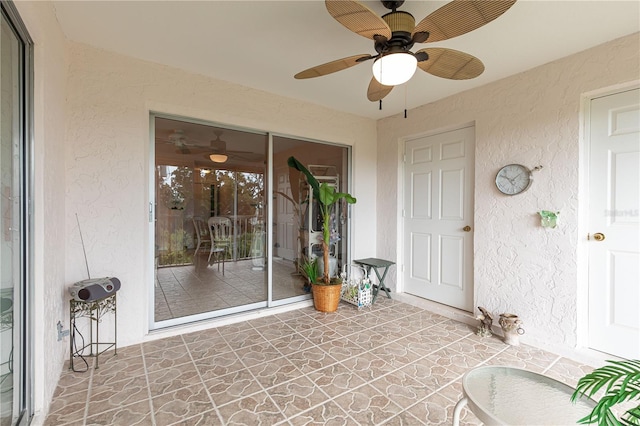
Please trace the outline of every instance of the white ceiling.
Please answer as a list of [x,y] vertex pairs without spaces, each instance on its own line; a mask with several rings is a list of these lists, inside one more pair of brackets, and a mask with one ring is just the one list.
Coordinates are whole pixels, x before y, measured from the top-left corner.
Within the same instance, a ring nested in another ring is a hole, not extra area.
[[[383,111],[365,97],[371,74],[370,61],[327,76],[305,80],[294,80],[293,75],[304,69],[340,58],[358,54],[375,54],[373,42],[349,31],[328,14],[322,0],[277,1],[148,1],[53,1],[57,16],[64,32],[69,39],[138,58],[171,66],[284,96],[375,119],[401,113],[405,107],[409,109],[518,73],[625,35],[640,31],[640,0],[614,1],[556,1],[520,0],[501,17],[479,29],[451,40],[430,44],[417,44],[412,51],[425,47],[446,47],[470,53],[484,62],[486,70],[479,78],[466,81],[452,81],[439,78],[418,70],[407,84],[395,88],[383,101]],[[409,1],[398,9],[411,12],[418,21],[447,2],[439,1]],[[367,5],[380,16],[388,11],[378,2],[366,1]]]

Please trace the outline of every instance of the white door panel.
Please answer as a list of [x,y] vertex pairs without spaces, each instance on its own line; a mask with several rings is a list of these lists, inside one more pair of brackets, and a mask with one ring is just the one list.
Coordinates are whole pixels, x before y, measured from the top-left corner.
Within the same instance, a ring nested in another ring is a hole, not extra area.
[[430,219],[432,215],[431,194],[431,173],[417,173],[412,175],[411,184],[412,188],[411,201],[411,218],[417,218]]
[[[633,90],[592,100],[590,111],[589,188],[589,305],[589,347],[624,358],[640,358],[640,175],[640,90]],[[592,236],[596,233],[604,234],[604,240],[598,241]]]
[[[297,235],[293,205],[291,201],[286,197],[292,198],[290,186],[288,170],[282,169],[276,172],[277,191],[276,192],[276,210],[275,214],[276,222],[276,237],[274,255],[289,260],[293,260],[297,251],[296,242]],[[283,196],[284,194],[288,197]]]
[[410,265],[411,278],[416,281],[429,282],[431,281],[431,234],[425,234],[415,233],[411,235],[411,250]]
[[462,291],[463,287],[462,279],[463,277],[462,271],[464,270],[463,257],[464,242],[462,236],[452,236],[440,235],[440,265],[439,269],[441,273],[439,284],[457,288]]
[[464,198],[464,169],[456,170],[442,170],[440,182],[441,182],[440,195],[447,194],[441,198],[440,207],[440,219],[457,220],[464,220]]
[[404,276],[405,290],[409,293],[468,311],[473,311],[473,275],[472,252],[473,248],[472,233],[462,231],[465,226],[473,226],[473,159],[475,133],[473,126],[445,133],[406,141],[405,149],[404,239],[405,243]]

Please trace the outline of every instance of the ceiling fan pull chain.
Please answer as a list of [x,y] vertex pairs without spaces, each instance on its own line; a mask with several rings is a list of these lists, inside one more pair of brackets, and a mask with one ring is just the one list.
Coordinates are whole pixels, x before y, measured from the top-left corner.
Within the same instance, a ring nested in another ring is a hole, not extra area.
[[410,83],[405,83],[404,88],[404,118],[407,118],[407,87],[409,84]]
[[407,116],[407,84],[404,85],[405,91],[404,102],[405,104],[404,113],[404,117],[406,120]]

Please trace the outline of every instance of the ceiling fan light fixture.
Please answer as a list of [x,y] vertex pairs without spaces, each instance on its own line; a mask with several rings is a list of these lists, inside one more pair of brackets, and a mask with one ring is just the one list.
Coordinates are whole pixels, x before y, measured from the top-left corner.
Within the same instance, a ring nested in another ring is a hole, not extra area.
[[223,163],[227,161],[228,157],[226,154],[218,154],[214,153],[209,156],[210,160],[217,163]]
[[376,80],[381,84],[387,86],[393,86],[405,83],[414,75],[417,65],[417,60],[413,54],[405,52],[398,52],[385,55],[375,60],[372,67],[373,74]]

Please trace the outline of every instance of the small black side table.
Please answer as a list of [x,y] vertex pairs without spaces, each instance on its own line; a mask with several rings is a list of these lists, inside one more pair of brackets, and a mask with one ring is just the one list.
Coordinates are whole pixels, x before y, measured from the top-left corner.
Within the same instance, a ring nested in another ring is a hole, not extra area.
[[[99,356],[108,350],[114,348],[114,354],[117,354],[117,344],[116,346],[117,337],[116,292],[112,295],[95,301],[88,302],[78,301],[70,299],[70,362],[69,369],[76,371],[74,365],[74,356],[79,356],[96,357],[95,369],[99,369]],[[114,314],[114,342],[100,342],[99,325],[103,316],[108,313]],[[74,349],[76,334],[76,320],[83,317],[88,318],[90,322],[88,342],[83,347]],[[91,352],[87,355],[83,354],[87,348]]]
[[[372,302],[372,305],[375,301],[377,296],[380,289],[384,290],[390,300],[391,298],[390,293],[390,289],[384,285],[384,281],[386,277],[388,270],[390,266],[396,264],[393,262],[376,258],[365,258],[367,259],[354,260],[355,263],[363,265],[367,271],[368,276],[370,273],[371,269],[373,269],[378,279],[378,285],[374,287]],[[381,277],[379,270],[380,268],[384,268]]]

